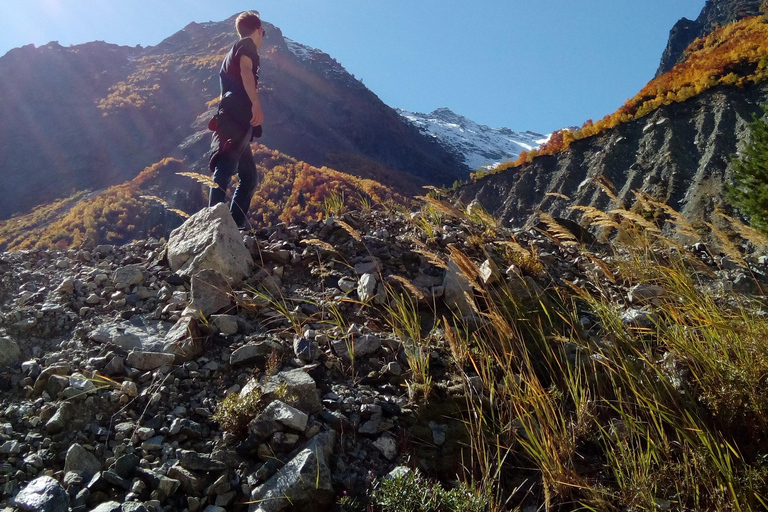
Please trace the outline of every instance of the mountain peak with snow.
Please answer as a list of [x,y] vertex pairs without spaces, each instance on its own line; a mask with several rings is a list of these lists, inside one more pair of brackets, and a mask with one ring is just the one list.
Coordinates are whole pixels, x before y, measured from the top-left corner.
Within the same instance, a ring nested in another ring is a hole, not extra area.
[[462,155],[467,166],[473,169],[492,167],[507,160],[515,160],[521,152],[537,148],[548,139],[548,135],[528,131],[524,132],[515,132],[507,128],[492,128],[486,125],[482,125],[454,112],[448,108],[441,107],[428,114],[418,113],[396,109],[399,114],[416,126],[424,133],[433,137],[449,149]]

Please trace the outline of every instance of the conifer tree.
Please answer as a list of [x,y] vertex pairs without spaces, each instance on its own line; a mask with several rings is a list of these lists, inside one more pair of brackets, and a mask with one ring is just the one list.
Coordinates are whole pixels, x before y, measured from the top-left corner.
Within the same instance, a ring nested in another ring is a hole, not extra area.
[[[753,113],[753,122],[749,124],[750,139],[748,144],[739,154],[732,157],[732,164],[734,168],[734,186],[727,186],[727,195],[734,205],[745,215],[749,218],[752,226],[768,234],[768,124],[763,118]],[[765,105],[762,112],[765,113]]]

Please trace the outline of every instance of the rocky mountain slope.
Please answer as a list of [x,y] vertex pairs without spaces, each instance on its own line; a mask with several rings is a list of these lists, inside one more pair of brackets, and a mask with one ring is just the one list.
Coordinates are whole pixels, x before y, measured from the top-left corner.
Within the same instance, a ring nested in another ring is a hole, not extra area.
[[656,76],[658,77],[669,71],[684,58],[684,50],[696,39],[708,35],[719,26],[724,26],[744,18],[765,12],[765,2],[761,0],[707,0],[702,11],[695,21],[684,18],[680,19],[671,30],[668,44],[663,54]]
[[[471,292],[504,287],[521,303],[548,301],[544,291],[556,286],[595,286],[617,301],[613,306],[628,328],[653,325],[651,308],[665,292],[660,286],[631,286],[632,280],[615,280],[598,251],[588,257],[543,231],[510,231],[432,200],[420,213],[352,212],[320,222],[273,226],[242,236],[223,205],[196,213],[165,244],[152,239],[122,246],[86,244],[71,250],[0,253],[0,506],[57,512],[251,511],[316,510],[363,511],[370,493],[385,480],[415,467],[447,484],[479,454],[468,442],[465,419],[474,396],[490,404],[483,379],[442,317],[456,313],[478,335],[487,321],[473,313],[484,303]],[[711,268],[701,286],[755,293],[766,265],[755,264],[748,276],[745,269],[722,270],[705,249],[695,252],[700,264]],[[541,471],[526,469],[513,459],[498,486],[529,492],[515,493],[516,505],[541,508]],[[578,368],[582,348],[552,337],[567,352],[563,363]],[[582,312],[581,325],[598,333],[600,322],[594,313]],[[460,502],[463,508],[482,497],[468,493]],[[439,210],[439,224],[429,224]]]
[[[0,117],[14,120],[0,125],[0,188],[5,199],[0,206],[0,219],[38,205],[86,189],[97,190],[134,178],[142,169],[166,157],[179,156],[175,149],[196,130],[189,127],[208,110],[219,93],[217,75],[222,57],[236,38],[232,19],[218,23],[192,24],[154,47],[121,47],[98,42],[65,48],[55,43],[37,48],[29,46],[12,50],[0,59]],[[446,184],[465,177],[468,171],[460,159],[400,117],[328,55],[285,39],[278,28],[266,23],[267,34],[262,52],[262,97],[267,120],[262,143],[317,166],[327,165],[351,173],[364,162],[411,175],[420,183]],[[201,158],[207,147],[196,147],[195,159]]]
[[634,202],[633,191],[640,190],[666,203],[693,221],[709,221],[715,208],[724,205],[724,183],[731,177],[730,156],[737,152],[746,137],[746,128],[754,113],[761,113],[760,106],[768,100],[768,86],[757,86],[742,90],[726,87],[715,88],[685,102],[661,106],[649,116],[622,124],[603,134],[573,142],[569,149],[555,155],[538,157],[524,166],[484,178],[461,188],[457,196],[467,204],[476,198],[491,214],[499,217],[506,225],[523,225],[534,211],[541,210],[557,216],[578,219],[581,214],[569,208],[573,205],[607,207],[611,201],[600,184],[604,179],[615,185],[618,202],[629,206]]
[[528,151],[538,148],[549,136],[528,131],[519,133],[506,128],[494,128],[484,125],[480,125],[446,108],[440,108],[429,114],[418,113],[397,109],[398,113],[410,121],[423,132],[433,137],[450,150],[463,156],[465,165],[472,169],[492,167],[502,162],[516,160],[522,151]]

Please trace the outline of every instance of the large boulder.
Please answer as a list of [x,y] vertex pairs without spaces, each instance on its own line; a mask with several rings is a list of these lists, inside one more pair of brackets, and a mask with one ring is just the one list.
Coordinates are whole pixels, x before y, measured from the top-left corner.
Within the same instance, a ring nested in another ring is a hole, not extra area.
[[167,259],[172,270],[182,276],[190,277],[204,270],[215,270],[235,282],[241,281],[249,275],[253,262],[252,256],[245,246],[242,237],[228,209],[223,202],[215,206],[203,209],[191,217],[181,226],[172,232],[167,247]]
[[48,476],[42,476],[32,481],[16,496],[15,502],[17,508],[24,511],[47,512],[67,512],[69,508],[69,498],[67,493],[61,484],[54,479]]
[[334,497],[328,458],[332,451],[335,439],[332,431],[315,436],[305,449],[301,451],[270,479],[252,491],[250,512],[280,512],[286,510],[301,510],[307,512],[323,510],[333,503]]

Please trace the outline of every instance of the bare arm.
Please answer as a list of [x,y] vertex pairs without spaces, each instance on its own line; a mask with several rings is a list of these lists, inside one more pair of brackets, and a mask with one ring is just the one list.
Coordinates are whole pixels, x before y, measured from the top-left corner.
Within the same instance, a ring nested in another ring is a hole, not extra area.
[[263,123],[264,117],[260,102],[255,79],[253,72],[253,62],[248,56],[241,56],[240,60],[241,76],[245,90],[252,104],[252,117],[250,124],[257,127]]

